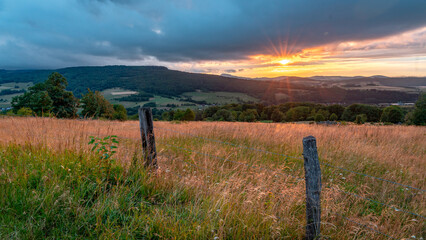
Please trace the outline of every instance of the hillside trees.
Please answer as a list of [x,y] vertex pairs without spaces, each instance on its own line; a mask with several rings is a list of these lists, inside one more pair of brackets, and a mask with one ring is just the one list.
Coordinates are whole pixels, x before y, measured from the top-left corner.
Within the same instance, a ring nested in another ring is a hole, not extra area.
[[415,104],[415,109],[413,113],[412,120],[413,123],[417,125],[426,125],[426,93],[423,93]]
[[22,95],[12,98],[12,106],[16,112],[17,111],[25,106],[30,109],[40,117],[43,113],[50,113],[59,118],[73,118],[77,117],[77,113],[78,99],[74,97],[73,93],[66,90],[67,84],[67,80],[61,74],[54,72],[48,78],[45,82],[39,83],[29,88],[27,92]]

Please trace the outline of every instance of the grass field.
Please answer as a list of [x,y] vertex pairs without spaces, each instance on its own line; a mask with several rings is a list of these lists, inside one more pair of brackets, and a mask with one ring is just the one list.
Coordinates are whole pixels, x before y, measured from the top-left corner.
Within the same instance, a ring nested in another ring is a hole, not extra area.
[[[320,161],[422,189],[426,188],[426,128],[411,126],[331,126],[300,124],[193,122],[185,123],[155,122],[159,167],[157,172],[146,171],[140,167],[141,147],[138,122],[60,120],[44,118],[1,118],[0,123],[0,217],[0,238],[34,239],[43,238],[72,239],[76,238],[129,239],[133,238],[164,239],[303,239],[305,220],[305,188],[303,179],[302,138],[311,134],[317,138]],[[322,239],[389,239],[367,228],[371,228],[396,238],[425,238],[426,226],[424,217],[426,213],[425,192],[411,189],[322,165]],[[120,143],[110,171],[105,172],[102,163],[87,143],[90,136],[118,135]],[[208,138],[296,157],[290,158],[204,139]],[[346,194],[342,191],[384,203],[393,208]],[[405,210],[422,216],[409,215]],[[366,228],[351,221],[366,225]]]

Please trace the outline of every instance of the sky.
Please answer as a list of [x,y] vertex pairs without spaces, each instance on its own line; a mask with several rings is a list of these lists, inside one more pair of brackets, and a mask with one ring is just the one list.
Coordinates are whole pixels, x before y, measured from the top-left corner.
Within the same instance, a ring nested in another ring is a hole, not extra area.
[[215,74],[229,74],[246,77],[310,76],[318,75],[363,76],[379,75],[394,76],[426,76],[426,0],[197,0],[4,0],[0,0],[0,69],[52,69],[77,66],[130,65],[161,65],[172,69],[193,72]]

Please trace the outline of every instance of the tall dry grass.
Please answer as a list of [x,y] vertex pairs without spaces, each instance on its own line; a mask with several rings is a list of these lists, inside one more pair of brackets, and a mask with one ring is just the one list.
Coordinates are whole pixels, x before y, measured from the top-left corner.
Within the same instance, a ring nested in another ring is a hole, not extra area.
[[[155,177],[164,182],[178,183],[189,187],[195,191],[199,200],[196,204],[200,215],[204,220],[193,226],[201,231],[213,231],[218,238],[260,238],[285,238],[294,239],[303,237],[305,220],[304,181],[296,180],[303,177],[302,138],[311,134],[316,137],[321,162],[368,174],[422,189],[426,188],[426,128],[411,126],[377,126],[361,125],[332,126],[296,124],[201,122],[180,123],[154,122],[160,168]],[[424,218],[411,215],[382,205],[344,194],[338,189],[387,204],[391,206],[425,216],[426,212],[425,193],[369,178],[322,165],[323,189],[321,197],[322,205],[322,234],[324,238],[341,239],[386,239],[387,237],[349,221],[340,215],[396,238],[425,237],[426,226]],[[5,145],[11,143],[37,145],[42,145],[58,151],[72,150],[77,151],[88,151],[88,136],[116,135],[122,138],[116,158],[127,168],[136,154],[140,154],[140,146],[138,121],[119,122],[83,120],[62,120],[43,118],[2,118],[0,122],[0,144]],[[202,139],[207,138],[296,157],[291,158]],[[207,206],[203,200],[209,199]]]

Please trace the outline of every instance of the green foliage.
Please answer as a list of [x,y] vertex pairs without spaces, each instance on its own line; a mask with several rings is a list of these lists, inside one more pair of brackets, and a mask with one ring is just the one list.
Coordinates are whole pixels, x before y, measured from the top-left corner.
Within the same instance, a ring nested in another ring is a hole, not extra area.
[[305,106],[300,106],[292,108],[286,112],[286,121],[306,121],[310,113],[311,112],[309,107]]
[[113,119],[114,113],[114,109],[113,105],[106,100],[102,94],[98,91],[92,92],[89,88],[88,91],[85,95],[84,94],[81,100],[83,110],[82,111],[82,115],[85,117],[101,118]]
[[17,115],[20,116],[33,116],[35,115],[33,111],[29,108],[27,107],[23,107],[17,111]]
[[23,93],[27,92],[23,89],[19,90],[11,89],[5,89],[0,91],[0,96],[7,95],[16,94]]
[[317,122],[325,121],[325,119],[324,115],[320,114],[322,113],[317,113],[314,118],[314,121]]
[[114,110],[113,119],[116,120],[124,121],[127,120],[127,111],[123,105],[118,104],[114,104],[113,107]]
[[144,103],[143,107],[153,107],[151,108],[157,107],[157,104],[154,102],[149,102],[145,104]]
[[274,110],[271,115],[271,120],[274,122],[281,122],[285,119],[285,115],[286,114],[282,113],[278,108]]
[[373,122],[378,122],[380,119],[382,112],[382,110],[378,107],[362,104],[352,104],[345,109],[342,115],[342,120],[349,121],[355,121],[356,116],[358,115],[365,114],[367,117],[366,121]]
[[412,120],[412,122],[416,125],[426,125],[426,93],[423,93],[415,104],[415,109],[413,113]]
[[248,109],[239,114],[238,119],[239,121],[248,122],[255,122],[259,117],[257,111],[254,109]]
[[398,123],[403,122],[404,116],[403,110],[398,106],[388,106],[383,110],[380,121],[383,122],[394,123]]
[[232,112],[226,109],[220,109],[212,116],[212,120],[217,121],[234,121],[235,119],[235,118]]
[[58,118],[75,118],[77,114],[78,99],[75,98],[72,92],[66,91],[67,81],[61,74],[54,72],[48,78],[45,82],[37,84],[29,88],[27,92],[20,96],[14,97],[12,100],[12,107],[17,110],[26,107],[30,109],[40,116],[44,113],[50,112]]
[[89,145],[93,145],[91,151],[96,153],[98,155],[99,159],[98,166],[99,166],[99,170],[104,172],[105,173],[105,177],[108,178],[112,168],[112,166],[114,163],[113,155],[115,154],[118,147],[119,142],[117,136],[113,135],[109,136],[102,138],[92,136],[90,136],[90,140],[88,143]]
[[195,119],[195,115],[194,111],[193,111],[190,109],[186,109],[186,110],[183,115],[181,120],[186,121],[194,121]]
[[163,112],[162,115],[161,119],[165,121],[170,121],[170,113],[168,112]]
[[364,124],[367,120],[367,115],[365,114],[361,114],[357,115],[354,122],[357,124]]
[[337,121],[338,120],[338,116],[334,113],[332,113],[329,118],[329,120],[333,121]]

